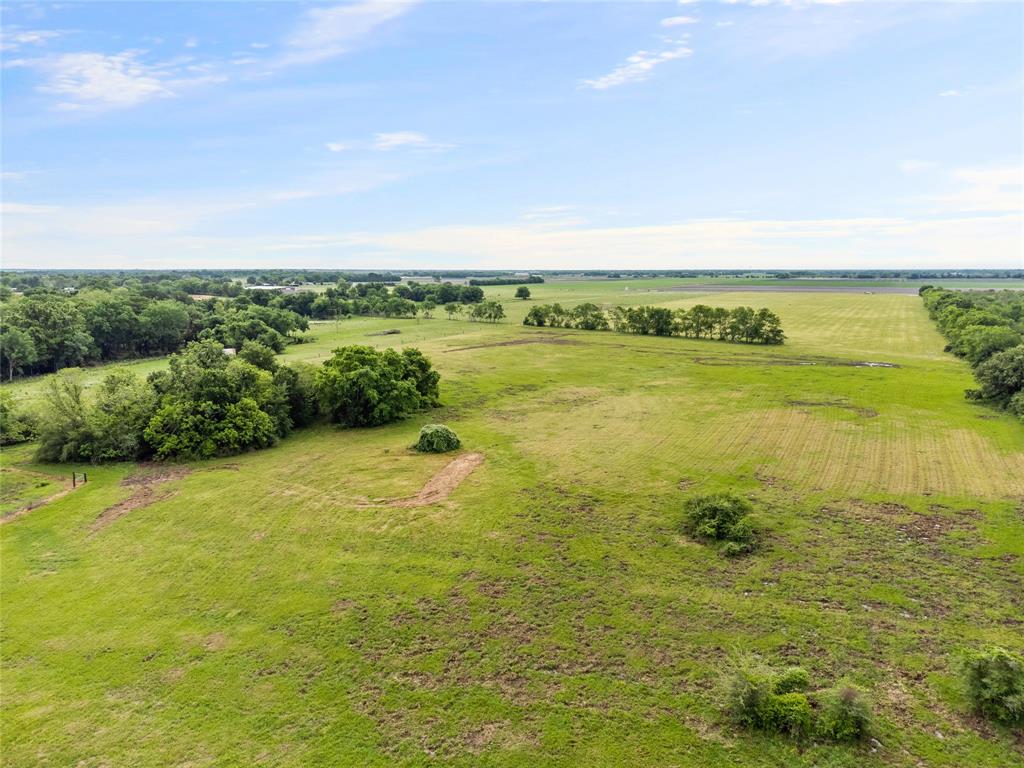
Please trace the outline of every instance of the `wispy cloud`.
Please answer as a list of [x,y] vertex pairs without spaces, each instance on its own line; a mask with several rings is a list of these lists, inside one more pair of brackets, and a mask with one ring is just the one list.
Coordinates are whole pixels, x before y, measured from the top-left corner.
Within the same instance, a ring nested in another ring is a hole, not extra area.
[[655,68],[666,62],[691,56],[693,52],[690,48],[683,44],[677,44],[672,47],[656,51],[641,50],[628,57],[625,61],[610,72],[597,78],[583,80],[581,86],[597,90],[604,90],[630,83],[643,81],[649,78]]
[[949,89],[951,90],[946,90],[939,93],[939,96],[944,98],[955,97],[962,95],[962,91],[954,89]]
[[277,66],[285,66],[314,63],[336,57],[349,51],[357,43],[381,25],[402,15],[414,6],[414,2],[371,1],[325,7],[315,7],[307,11],[297,26],[284,42],[288,50],[273,63]]
[[26,46],[42,46],[54,39],[61,37],[66,33],[60,30],[26,30],[15,27],[8,27],[7,29],[0,31],[0,51],[15,52]]
[[97,111],[130,107],[152,100],[173,97],[186,88],[213,82],[223,82],[226,78],[209,65],[194,64],[188,59],[150,64],[142,60],[143,51],[128,50],[114,54],[92,52],[70,53],[9,62],[9,66],[29,67],[42,73],[46,79],[45,83],[37,87],[38,91],[59,96],[61,100],[56,104],[56,108],[63,111],[92,110]]
[[435,141],[422,132],[407,131],[383,132],[374,134],[371,139],[363,141],[356,141],[352,140],[327,142],[324,146],[330,151],[337,153],[358,150],[390,151],[403,149],[436,152],[448,151],[455,148],[455,144]]
[[661,20],[660,25],[663,27],[672,27],[695,24],[699,21],[696,17],[681,15],[679,16],[669,17]]
[[934,198],[942,210],[959,213],[979,213],[1024,212],[1024,166],[998,166],[983,168],[964,168],[953,171],[952,180],[960,189],[950,194],[938,196]]

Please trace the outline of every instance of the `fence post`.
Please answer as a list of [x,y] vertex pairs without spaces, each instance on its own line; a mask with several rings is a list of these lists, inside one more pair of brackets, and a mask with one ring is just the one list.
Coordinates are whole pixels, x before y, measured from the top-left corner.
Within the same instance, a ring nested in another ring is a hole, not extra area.
[[77,487],[76,480],[76,474],[73,470],[72,475],[72,477],[73,489]]

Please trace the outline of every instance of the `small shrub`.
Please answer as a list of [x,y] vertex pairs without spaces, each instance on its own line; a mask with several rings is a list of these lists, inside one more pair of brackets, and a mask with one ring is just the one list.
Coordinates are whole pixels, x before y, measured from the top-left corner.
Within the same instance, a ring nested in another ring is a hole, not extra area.
[[777,694],[782,694],[806,691],[810,686],[810,677],[807,671],[800,667],[791,667],[786,670],[777,676],[773,683],[773,692]]
[[456,433],[444,425],[433,424],[424,426],[421,430],[419,438],[414,447],[417,451],[423,452],[440,453],[456,450],[461,447],[461,442]]
[[772,694],[763,701],[763,710],[760,715],[762,729],[769,732],[787,735],[797,739],[803,739],[811,734],[813,723],[813,713],[809,700],[805,694],[800,692],[792,692],[781,694]]
[[766,701],[773,696],[773,682],[770,670],[752,657],[742,657],[735,662],[725,679],[723,689],[724,707],[734,723],[743,727],[762,728],[762,715],[766,709]]
[[746,517],[753,509],[749,501],[736,495],[724,493],[690,497],[684,504],[684,520],[682,526],[683,531],[694,538],[705,541],[722,543],[721,552],[727,556],[736,556],[752,551],[754,547],[756,536],[755,528]]
[[974,710],[987,718],[1013,726],[1024,725],[1024,658],[1000,647],[989,646],[981,650],[966,653],[960,661],[960,670],[966,694]]
[[840,742],[852,742],[866,740],[874,730],[874,722],[870,706],[865,695],[857,688],[847,685],[841,685],[823,694],[820,700],[821,706],[819,733],[825,739]]

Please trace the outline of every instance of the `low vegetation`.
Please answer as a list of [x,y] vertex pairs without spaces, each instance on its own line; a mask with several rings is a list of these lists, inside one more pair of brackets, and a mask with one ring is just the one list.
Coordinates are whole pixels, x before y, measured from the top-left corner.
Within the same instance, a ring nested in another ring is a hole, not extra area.
[[428,453],[442,453],[460,449],[461,441],[455,432],[445,425],[431,424],[422,427],[417,441],[413,447],[418,451]]
[[731,720],[740,727],[782,735],[801,741],[813,738],[836,742],[855,742],[867,740],[875,730],[871,707],[862,691],[845,683],[830,689],[812,690],[810,675],[802,668],[796,667],[777,672],[755,657],[745,655],[736,661],[726,675],[722,695],[723,705]]
[[686,534],[697,540],[717,545],[723,555],[731,557],[747,553],[753,550],[756,538],[755,529],[747,517],[753,508],[750,502],[736,494],[721,493],[708,495],[693,496],[684,503],[684,519],[681,528]]
[[977,713],[994,721],[1013,727],[1024,727],[1024,656],[996,646],[989,646],[982,649],[965,653],[959,661],[962,680],[968,701]]
[[651,306],[615,307],[607,311],[592,303],[582,303],[567,311],[560,304],[540,305],[531,308],[523,321],[524,325],[575,328],[585,330],[613,330],[623,333],[660,336],[680,336],[688,338],[711,338],[727,341],[762,344],[782,344],[785,338],[779,317],[767,308],[736,307],[731,310],[699,304],[687,309],[672,310],[668,308]]

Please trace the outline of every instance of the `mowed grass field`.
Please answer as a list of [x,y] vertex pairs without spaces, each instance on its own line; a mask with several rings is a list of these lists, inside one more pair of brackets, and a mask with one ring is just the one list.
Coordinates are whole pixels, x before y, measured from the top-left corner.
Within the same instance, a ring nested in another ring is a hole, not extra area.
[[[461,321],[357,319],[317,324],[284,358],[322,360],[339,344],[417,345],[442,373],[442,409],[371,431],[310,428],[265,451],[166,470],[125,465],[87,467],[90,483],[1,526],[3,760],[9,766],[375,766],[708,766],[1011,766],[1024,764],[1023,738],[967,714],[950,664],[957,649],[989,642],[1024,651],[1024,426],[963,399],[970,369],[947,354],[916,296],[854,293],[686,293],[663,291],[662,280],[532,285],[533,302],[512,300],[514,287],[488,288],[488,296],[504,300],[510,319],[495,325]],[[715,703],[722,666],[740,652],[756,652],[779,666],[802,664],[822,687],[845,678],[869,691],[881,724],[878,748],[803,744],[732,729]],[[779,313],[790,340],[780,348],[523,327],[519,322],[532,302],[766,306]],[[730,561],[676,532],[687,495],[725,488],[751,497],[764,546],[752,556]],[[446,422],[485,460],[445,501],[427,506],[389,507],[387,500],[412,496],[453,457],[418,455],[408,450],[423,423]],[[4,467],[67,478],[72,468],[32,465],[30,446],[4,452]],[[41,380],[12,387],[21,402],[36,399]],[[367,336],[391,327],[400,335]],[[134,363],[143,372],[164,363]]]

